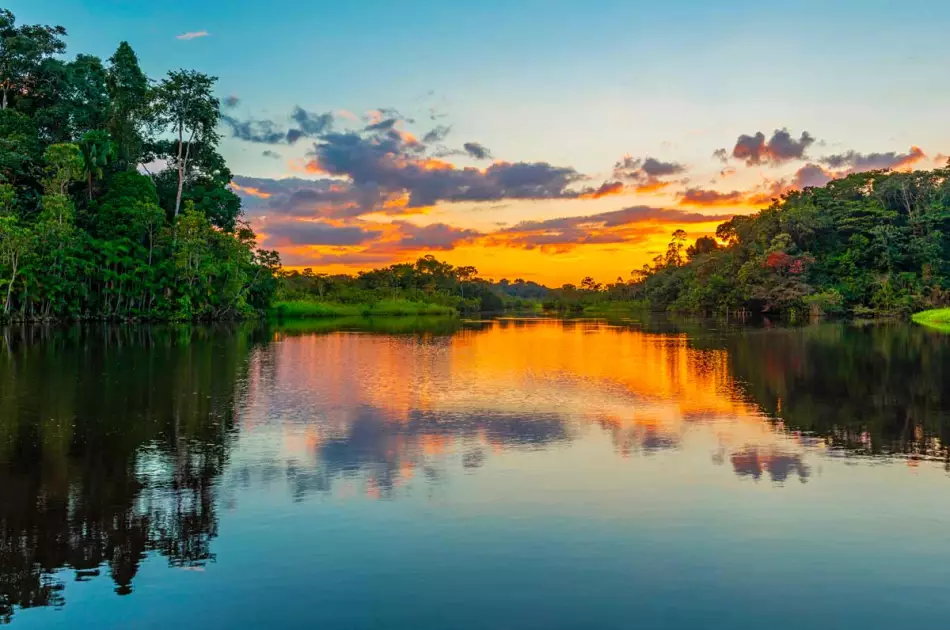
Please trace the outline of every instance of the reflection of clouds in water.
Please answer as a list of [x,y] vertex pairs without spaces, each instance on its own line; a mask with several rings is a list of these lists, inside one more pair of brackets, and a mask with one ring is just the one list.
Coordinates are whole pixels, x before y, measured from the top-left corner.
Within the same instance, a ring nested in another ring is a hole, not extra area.
[[740,477],[752,477],[758,481],[766,471],[773,482],[784,483],[792,474],[796,474],[801,482],[806,483],[812,472],[805,462],[801,454],[786,452],[772,448],[749,447],[735,452],[730,455],[730,460],[736,474]]
[[328,491],[337,479],[355,486],[371,485],[371,495],[390,496],[395,487],[435,476],[446,480],[453,469],[472,471],[490,464],[493,453],[514,448],[546,449],[594,435],[585,429],[596,426],[610,437],[617,455],[672,453],[693,458],[697,441],[712,438],[724,449],[721,460],[731,459],[736,476],[758,478],[766,475],[778,484],[795,475],[806,480],[810,473],[797,452],[826,451],[825,439],[811,439],[784,426],[776,414],[765,414],[736,383],[727,351],[715,345],[699,346],[685,334],[656,334],[597,322],[497,321],[478,330],[443,336],[299,335],[261,349],[261,369],[249,381],[250,403],[241,425],[249,432],[257,425],[280,426],[297,466],[291,472],[297,486]]
[[[425,482],[437,482],[445,474],[444,467],[459,465],[467,470],[481,467],[489,457],[488,452],[510,449],[537,449],[569,441],[571,437],[567,424],[560,418],[550,414],[524,415],[517,416],[487,412],[479,414],[444,413],[412,410],[406,421],[396,421],[384,410],[366,406],[358,409],[343,432],[313,443],[306,455],[287,458],[284,473],[296,501],[312,493],[333,492],[335,480],[348,480],[360,483],[364,495],[376,498],[391,498],[394,489],[409,482],[419,470]],[[270,485],[280,474],[276,459],[264,459],[234,467],[231,484],[247,487],[256,476],[262,485]]]

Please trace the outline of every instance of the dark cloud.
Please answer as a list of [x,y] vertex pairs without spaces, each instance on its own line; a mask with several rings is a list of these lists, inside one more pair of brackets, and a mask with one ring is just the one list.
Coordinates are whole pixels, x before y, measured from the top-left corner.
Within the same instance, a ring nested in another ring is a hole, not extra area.
[[666,162],[651,157],[641,158],[634,158],[630,155],[626,155],[614,165],[614,177],[636,182],[635,191],[643,193],[657,192],[670,185],[671,181],[663,179],[684,173],[686,169],[684,165],[676,162]]
[[271,120],[240,120],[233,116],[222,113],[220,117],[221,123],[230,128],[233,137],[250,142],[266,144],[293,144],[303,137],[318,137],[331,129],[333,122],[333,117],[331,113],[317,114],[311,114],[297,105],[289,117],[296,122],[297,127],[286,130],[279,124]]
[[601,186],[596,189],[586,192],[582,194],[582,198],[597,199],[608,196],[621,194],[624,190],[624,186],[622,182],[616,181],[613,182],[605,181]]
[[394,222],[402,235],[400,239],[391,244],[384,244],[386,248],[401,250],[439,250],[443,251],[452,249],[461,242],[471,240],[481,235],[476,230],[458,228],[442,223],[438,223],[421,226],[401,221]]
[[680,194],[679,204],[684,205],[711,206],[734,205],[743,203],[746,199],[746,194],[741,191],[735,190],[728,192],[721,192],[712,190],[697,188],[690,188]]
[[366,131],[384,131],[392,129],[395,125],[397,121],[395,118],[391,118],[387,119],[384,119],[378,122],[371,124],[367,125],[365,128]]
[[720,148],[713,152],[713,158],[717,159],[723,163],[728,163],[729,155],[728,151],[724,148]]
[[824,169],[820,165],[809,163],[797,170],[793,180],[792,186],[797,189],[803,189],[809,187],[823,187],[830,181],[835,178],[835,174]]
[[893,169],[911,165],[927,157],[919,147],[914,146],[906,153],[891,152],[862,154],[852,150],[841,154],[831,155],[818,160],[834,169],[846,169],[849,173],[883,169]]
[[266,237],[265,241],[269,247],[287,244],[294,245],[350,246],[363,244],[378,238],[383,231],[357,226],[338,226],[316,221],[298,221],[268,222],[263,225],[262,230]]
[[[786,128],[774,130],[772,137],[767,140],[765,134],[758,132],[754,135],[740,135],[732,151],[732,157],[745,161],[748,166],[767,164],[777,165],[791,160],[804,158],[807,148],[816,141],[806,130],[796,141]],[[715,155],[719,154],[718,150]]]
[[282,156],[278,153],[269,149],[262,152],[262,156],[271,158],[276,159],[280,159]]
[[245,211],[250,215],[274,215],[324,217],[340,218],[354,216],[364,213],[364,208],[380,207],[391,198],[377,187],[369,186],[354,191],[347,183],[328,180],[310,180],[299,178],[272,179],[234,176],[232,181],[239,186],[237,192],[242,198]]
[[225,97],[222,102],[225,107],[230,108],[234,108],[239,104],[240,100],[236,95],[230,95]]
[[675,162],[665,162],[651,157],[641,158],[634,158],[628,155],[624,157],[614,165],[615,176],[637,181],[666,177],[683,173],[686,169],[683,165]]
[[476,159],[491,159],[491,154],[489,150],[478,142],[467,142],[463,144],[463,148],[468,155]]
[[390,118],[396,120],[405,122],[413,125],[416,121],[412,118],[404,115],[394,108],[388,108],[384,107],[376,110],[381,118]]
[[[292,129],[288,134],[288,142],[292,144],[294,142],[302,136],[313,137],[318,137],[331,130],[334,122],[334,118],[332,113],[328,112],[317,114],[309,112],[298,106],[296,106],[289,117],[296,123],[298,129]],[[291,132],[293,135],[293,140],[291,140]]]
[[240,120],[223,112],[220,116],[220,121],[226,126],[230,128],[233,137],[250,142],[266,144],[276,144],[286,141],[286,132],[280,129],[278,125],[269,120]]
[[423,142],[428,143],[433,143],[440,142],[446,138],[451,131],[452,127],[448,125],[438,125],[423,136]]
[[373,186],[388,192],[406,192],[409,196],[409,207],[429,206],[441,201],[490,201],[504,199],[537,199],[578,198],[584,193],[567,188],[585,177],[570,167],[558,167],[545,163],[497,163],[483,170],[472,168],[459,169],[448,163],[424,157],[425,145],[405,139],[398,133],[391,129],[387,133],[327,133],[318,141],[309,155],[312,159],[308,167],[315,171],[348,178],[354,188]]

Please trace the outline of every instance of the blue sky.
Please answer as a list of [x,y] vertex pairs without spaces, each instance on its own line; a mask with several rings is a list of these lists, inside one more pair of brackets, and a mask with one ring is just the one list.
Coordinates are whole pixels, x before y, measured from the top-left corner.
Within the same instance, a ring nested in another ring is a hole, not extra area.
[[[722,166],[710,157],[717,147],[731,149],[738,136],[787,128],[796,137],[805,130],[818,140],[809,153],[905,152],[919,144],[928,157],[950,150],[950,127],[945,123],[950,92],[945,78],[950,52],[943,42],[950,19],[950,3],[936,0],[730,1],[670,0],[666,2],[533,0],[476,2],[250,2],[245,0],[148,3],[113,0],[11,0],[7,3],[20,22],[58,23],[68,28],[70,53],[85,52],[108,57],[122,38],[132,43],[147,73],[156,78],[172,68],[190,67],[219,77],[219,94],[240,97],[234,116],[285,121],[295,105],[314,112],[345,110],[358,113],[389,106],[417,120],[405,128],[419,136],[437,122],[452,125],[456,142],[480,142],[498,159],[569,166],[595,179],[610,179],[613,165],[624,154],[655,157],[688,165],[692,182],[712,180]],[[228,137],[221,148],[236,174],[269,179],[290,176],[287,160],[306,160],[306,146],[281,147],[279,160],[262,157],[259,146]],[[533,204],[507,222],[563,215],[568,208]],[[742,186],[760,186],[761,172],[738,167]],[[443,210],[435,214],[484,231],[485,225]],[[187,40],[175,39],[184,32],[208,31],[208,36]],[[787,174],[769,170],[766,180],[792,175],[791,163]],[[429,121],[430,107],[443,118]],[[452,161],[470,165],[463,156]]]

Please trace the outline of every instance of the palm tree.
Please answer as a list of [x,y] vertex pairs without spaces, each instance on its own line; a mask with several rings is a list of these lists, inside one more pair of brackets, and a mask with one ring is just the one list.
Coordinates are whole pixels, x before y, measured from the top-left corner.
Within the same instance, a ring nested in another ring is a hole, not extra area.
[[85,173],[88,184],[88,199],[92,201],[94,178],[102,179],[104,169],[114,158],[116,154],[115,145],[107,132],[99,130],[95,130],[84,133],[79,142],[85,162]]

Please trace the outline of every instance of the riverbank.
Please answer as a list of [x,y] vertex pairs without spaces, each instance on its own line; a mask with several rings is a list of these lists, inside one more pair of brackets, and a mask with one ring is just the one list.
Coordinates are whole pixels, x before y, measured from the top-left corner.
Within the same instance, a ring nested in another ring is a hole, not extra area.
[[940,331],[950,333],[950,308],[928,310],[918,313],[912,316],[912,320],[916,323]]
[[368,304],[347,304],[332,302],[323,302],[307,300],[288,300],[276,302],[268,312],[270,316],[283,319],[301,319],[382,316],[452,316],[458,314],[457,310],[449,306],[403,300],[386,300]]

